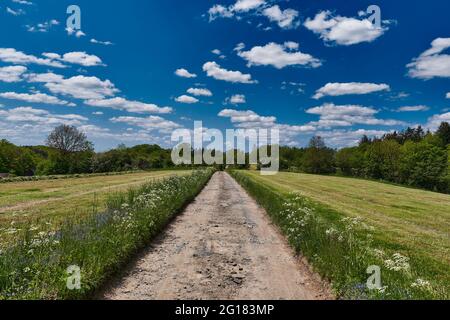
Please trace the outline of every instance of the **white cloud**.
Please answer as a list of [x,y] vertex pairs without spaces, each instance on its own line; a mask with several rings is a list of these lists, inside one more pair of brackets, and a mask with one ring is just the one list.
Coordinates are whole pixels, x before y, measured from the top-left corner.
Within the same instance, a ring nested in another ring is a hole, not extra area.
[[109,99],[102,99],[98,100],[92,99],[85,101],[85,104],[91,106],[96,107],[109,108],[119,110],[124,110],[129,112],[138,113],[149,113],[164,114],[172,112],[172,108],[168,107],[160,107],[154,104],[150,104],[137,101],[130,101],[120,97],[117,97]]
[[0,67],[0,81],[11,83],[14,82],[18,82],[22,80],[22,76],[27,70],[27,68],[23,66],[8,66],[6,67]]
[[219,112],[218,116],[223,117],[229,117],[232,123],[253,123],[274,125],[276,118],[272,116],[270,117],[261,116],[253,111],[249,110],[245,111],[241,111],[230,109],[225,109]]
[[24,5],[32,5],[34,4],[30,1],[22,0],[12,0],[12,2]]
[[43,33],[47,32],[54,26],[59,25],[59,21],[58,21],[54,19],[51,20],[36,24],[35,26],[29,25],[26,26],[28,32],[43,32]]
[[79,38],[87,35],[81,30],[77,30],[72,28],[67,27],[69,28],[66,28],[67,34],[70,36],[74,35],[75,37]]
[[208,10],[209,18],[209,20],[210,22],[214,20],[219,17],[226,18],[230,18],[234,16],[234,13],[228,8],[224,6],[216,4]]
[[28,107],[20,107],[8,110],[0,109],[0,136],[9,140],[17,144],[25,145],[42,144],[48,134],[54,127],[62,124],[78,126],[78,127],[84,125],[88,119],[80,115],[74,114],[55,114],[45,110]]
[[216,55],[221,59],[225,59],[226,57],[226,56],[222,54],[222,53],[219,49],[215,49],[211,51],[212,53]]
[[304,125],[292,125],[276,123],[276,117],[270,116],[262,116],[250,110],[244,111],[229,109],[225,109],[219,112],[218,116],[229,118],[236,128],[247,130],[245,129],[253,129],[257,130],[262,129],[278,129],[281,134],[280,135],[281,143],[286,144],[293,144],[293,139],[300,134],[310,133],[315,131],[316,127],[308,124]]
[[385,27],[378,28],[367,19],[359,20],[360,19],[339,16],[333,17],[330,11],[321,11],[312,19],[308,18],[304,24],[305,27],[317,34],[319,34],[322,39],[327,42],[333,42],[340,45],[351,45],[366,42],[371,42],[384,34],[388,29],[385,25]]
[[158,116],[151,116],[143,118],[141,117],[136,117],[122,116],[120,117],[115,117],[110,119],[111,122],[116,123],[123,123],[139,127],[149,131],[157,130],[163,132],[168,132],[177,128],[180,128],[180,125],[172,121],[170,121]]
[[14,10],[9,7],[6,7],[6,12],[10,14],[15,16],[24,15],[25,13],[25,11],[21,9],[18,9]]
[[180,77],[189,78],[193,78],[197,77],[197,75],[193,73],[191,73],[187,70],[183,68],[182,68],[175,70],[175,74]]
[[213,96],[212,92],[209,90],[205,88],[189,88],[186,92],[195,96],[205,96],[209,97]]
[[59,94],[68,95],[78,99],[103,99],[107,96],[112,96],[119,91],[114,85],[111,81],[107,80],[103,81],[95,77],[88,77],[80,75],[66,79],[60,80],[56,82],[49,82],[44,85],[54,94]]
[[104,113],[100,111],[95,111],[97,112],[92,112],[93,115],[103,115]]
[[424,111],[428,111],[430,108],[427,106],[422,105],[418,105],[416,106],[403,106],[398,108],[397,111],[400,112],[411,112]]
[[103,62],[98,56],[94,55],[87,54],[86,52],[70,52],[66,53],[62,56],[58,54],[54,53],[43,53],[43,57],[44,56],[52,60],[59,60],[68,63],[81,65],[86,67],[97,66],[104,66]]
[[319,99],[325,96],[331,96],[354,95],[359,95],[382,91],[386,91],[390,90],[389,85],[385,84],[364,83],[353,82],[349,83],[328,83],[324,86],[316,91],[316,94],[312,97],[315,99]]
[[408,75],[413,78],[427,79],[431,79],[435,77],[448,78],[450,77],[450,55],[446,54],[442,54],[442,52],[450,47],[450,38],[436,38],[431,44],[431,48],[422,53],[419,57],[414,59],[411,63],[406,66],[409,68]]
[[331,103],[327,103],[320,106],[314,107],[306,110],[306,113],[320,116],[320,120],[317,122],[311,122],[311,125],[315,125],[319,127],[325,128],[338,127],[351,126],[355,124],[373,125],[392,126],[405,124],[401,121],[388,119],[378,119],[374,117],[379,111],[372,108],[356,105],[335,105]]
[[380,137],[389,132],[390,131],[378,130],[374,130],[358,129],[356,130],[333,130],[329,131],[317,132],[316,134],[324,138],[328,146],[336,148],[349,147],[357,145],[362,137],[365,135],[372,138],[375,137]]
[[449,91],[446,95],[446,98],[449,99],[450,99],[450,93]]
[[191,96],[186,95],[182,95],[178,97],[174,100],[180,103],[191,104],[193,104],[199,102],[199,100],[198,99]]
[[226,101],[232,104],[244,104],[246,103],[246,99],[245,95],[241,94],[235,94],[237,95],[232,95],[232,96],[226,99]]
[[274,6],[267,8],[263,10],[263,14],[271,21],[277,23],[280,28],[286,29],[295,28],[300,24],[296,20],[299,14],[295,9],[289,9],[281,10],[278,5],[274,5]]
[[306,54],[296,50],[298,49],[298,44],[294,42],[287,42],[282,45],[273,42],[263,46],[256,46],[248,51],[239,51],[237,55],[248,61],[248,66],[271,65],[278,69],[281,69],[287,66],[293,66],[297,65],[311,67],[315,68],[321,65],[321,61],[308,54]]
[[[282,10],[278,5],[271,5],[269,1],[261,0],[237,0],[234,4],[227,6],[216,4],[208,10],[209,20],[210,22],[218,18],[232,18],[234,17],[239,20],[244,16],[265,16],[272,22],[277,23],[280,28],[287,29],[298,27],[299,23],[297,19],[299,15],[298,11],[291,9]],[[271,28],[265,28],[266,30]]]
[[428,119],[428,124],[427,122],[426,128],[427,128],[433,131],[437,130],[441,123],[444,122],[449,122],[450,124],[450,112],[446,112],[448,113],[434,115]]
[[65,78],[61,75],[60,75],[54,73],[50,72],[48,73],[40,73],[38,74],[34,73],[26,74],[25,76],[28,82],[35,83],[44,83],[59,82],[63,80]]
[[236,12],[248,12],[248,11],[256,9],[261,6],[265,4],[267,2],[264,0],[237,0],[235,4],[232,6],[232,10]]
[[48,58],[39,58],[35,56],[26,54],[13,48],[0,48],[0,60],[4,62],[18,64],[35,64],[48,66],[52,67],[63,68],[66,67],[61,63]]
[[36,109],[29,107],[19,107],[14,109],[6,110],[0,110],[0,114],[2,117],[2,121],[9,122],[26,122],[38,124],[49,125],[53,126],[59,124],[79,125],[88,120],[87,118],[79,115],[73,114],[53,114],[48,111],[40,109]]
[[104,45],[107,46],[113,45],[114,43],[110,41],[102,41],[92,38],[90,41],[91,43]]
[[209,77],[212,77],[217,80],[221,80],[234,83],[241,83],[250,84],[257,83],[257,80],[252,80],[252,76],[249,74],[244,74],[239,71],[230,71],[223,68],[215,62],[206,62],[203,66],[203,71],[205,71]]
[[35,93],[31,94],[25,93],[5,92],[0,94],[1,98],[14,100],[23,101],[31,103],[38,103],[54,105],[63,105],[74,106],[74,104],[64,100],[60,100],[59,98],[45,94],[41,93]]

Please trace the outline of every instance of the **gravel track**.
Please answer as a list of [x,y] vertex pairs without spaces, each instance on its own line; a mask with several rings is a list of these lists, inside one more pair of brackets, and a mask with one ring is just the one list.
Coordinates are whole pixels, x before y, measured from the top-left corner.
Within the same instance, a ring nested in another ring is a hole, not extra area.
[[213,176],[208,184],[192,203],[172,222],[164,232],[129,265],[117,279],[111,282],[99,296],[100,299],[135,299],[139,300],[156,299],[296,299],[306,300],[315,299],[333,299],[327,284],[314,274],[304,260],[296,256],[278,230],[271,222],[264,210],[226,173],[218,172]]

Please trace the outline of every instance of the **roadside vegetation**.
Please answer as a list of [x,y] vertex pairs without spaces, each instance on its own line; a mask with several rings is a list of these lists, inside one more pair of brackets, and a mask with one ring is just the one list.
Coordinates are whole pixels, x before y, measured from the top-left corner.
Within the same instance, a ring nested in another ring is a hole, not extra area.
[[[89,297],[138,250],[159,233],[180,209],[195,197],[207,182],[213,172],[212,168],[204,170],[197,170],[188,175],[172,177],[130,188],[129,190],[109,194],[105,202],[106,210],[98,211],[82,217],[69,218],[56,230],[48,230],[44,219],[41,225],[37,222],[30,223],[20,230],[13,243],[8,243],[0,249],[0,299],[76,299]],[[80,267],[81,285],[80,289],[70,290],[67,285],[68,276]]]
[[[446,195],[360,180],[290,173],[281,173],[276,176],[261,176],[256,172],[240,171],[231,171],[232,176],[264,207],[289,240],[290,244],[310,262],[316,271],[331,282],[338,297],[346,299],[450,299],[449,259],[450,247],[448,235],[450,198]],[[367,272],[369,266],[379,266],[381,273],[381,284],[375,289],[368,289],[367,281],[370,276]]]
[[9,241],[17,236],[18,231],[22,230],[24,225],[38,223],[45,220],[45,224],[50,228],[57,229],[59,225],[69,218],[85,216],[94,212],[106,210],[106,200],[111,192],[125,191],[131,187],[176,175],[188,175],[191,170],[165,170],[161,171],[140,172],[102,176],[90,176],[64,179],[14,182],[0,184],[0,244]]

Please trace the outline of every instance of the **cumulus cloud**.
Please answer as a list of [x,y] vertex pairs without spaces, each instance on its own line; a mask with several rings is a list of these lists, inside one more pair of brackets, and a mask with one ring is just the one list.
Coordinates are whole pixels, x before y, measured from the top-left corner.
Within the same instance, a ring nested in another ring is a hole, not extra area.
[[14,100],[23,101],[31,103],[39,103],[53,105],[63,105],[74,106],[74,104],[64,100],[60,100],[59,98],[42,93],[35,93],[31,94],[25,93],[5,92],[0,94],[1,98]]
[[195,96],[204,96],[211,97],[213,95],[211,91],[205,88],[189,88],[186,92]]
[[197,77],[197,75],[193,73],[191,73],[187,70],[183,68],[182,68],[175,70],[175,74],[180,77],[189,78],[193,78]]
[[156,131],[167,132],[181,127],[180,125],[172,121],[163,118],[158,116],[151,116],[143,118],[141,117],[136,117],[122,116],[120,117],[115,117],[110,119],[111,122],[116,123],[123,123],[139,127],[149,131],[158,130]]
[[58,20],[54,19],[53,19],[40,23],[39,23],[36,25],[26,25],[27,31],[32,32],[39,32],[44,33],[49,31],[52,27],[60,24]]
[[264,0],[237,0],[235,4],[232,6],[232,10],[236,12],[248,12],[248,11],[256,9],[266,3],[266,1]]
[[41,58],[31,55],[26,54],[13,48],[0,48],[0,60],[4,62],[18,64],[35,64],[48,66],[53,67],[62,68],[66,67],[60,62],[52,59],[46,58]]
[[98,56],[94,55],[87,54],[86,52],[69,52],[61,56],[61,55],[54,53],[43,53],[43,56],[53,60],[57,60],[68,63],[81,65],[86,67],[97,66],[104,66],[103,62]]
[[320,131],[315,134],[320,136],[326,140],[327,145],[336,148],[349,147],[357,145],[363,136],[365,135],[372,138],[375,137],[380,137],[389,132],[390,131],[378,130],[374,130],[359,129],[355,130],[342,130]]
[[168,107],[160,107],[154,104],[150,104],[137,101],[130,101],[120,97],[114,97],[116,98],[104,99],[98,99],[100,100],[92,99],[83,102],[87,105],[94,107],[108,108],[136,113],[147,113],[164,114],[172,112],[172,108]]
[[27,74],[24,76],[28,82],[35,83],[42,83],[59,82],[63,80],[65,78],[61,75],[50,72],[47,73],[31,73]]
[[23,66],[9,66],[5,67],[0,67],[0,81],[7,82],[9,83],[22,81],[22,76],[27,70],[27,68]]
[[416,106],[403,106],[398,108],[397,111],[400,112],[411,112],[424,111],[428,111],[430,108],[428,106],[422,105],[418,105]]
[[248,51],[238,51],[239,56],[248,61],[248,67],[255,65],[257,66],[264,65],[271,65],[278,69],[281,69],[288,66],[293,66],[297,65],[315,68],[321,66],[321,62],[310,54],[306,54],[298,51],[298,43],[293,42],[287,42],[282,45],[273,42],[263,46],[256,46]]
[[352,45],[364,42],[372,42],[384,34],[389,29],[386,26],[378,28],[367,19],[363,19],[361,20],[354,18],[338,16],[333,16],[330,11],[320,11],[313,19],[309,18],[305,21],[304,26],[308,29],[319,35],[324,41],[341,45]]
[[320,116],[320,120],[316,122],[311,122],[311,125],[315,125],[323,128],[340,127],[351,126],[355,124],[392,126],[399,125],[403,125],[405,122],[389,119],[379,119],[374,116],[378,113],[378,110],[371,108],[358,105],[335,105],[331,103],[327,103],[320,106],[314,107],[306,110],[306,113]]
[[103,99],[108,96],[112,96],[119,91],[110,80],[105,80],[103,81],[98,78],[93,76],[89,77],[80,75],[65,79],[53,79],[57,81],[51,82],[47,82],[45,85],[52,93],[57,94],[67,95],[79,99]]
[[87,35],[81,30],[73,29],[74,28],[67,27],[66,30],[68,35],[71,36],[73,35],[74,36],[78,38],[80,38]]
[[446,112],[448,113],[434,115],[428,119],[428,124],[427,122],[426,128],[427,128],[433,131],[437,130],[441,123],[444,122],[449,122],[450,124],[450,112]]
[[280,28],[287,29],[298,27],[299,23],[297,19],[299,15],[299,12],[293,9],[281,9],[279,5],[271,5],[269,1],[261,0],[237,0],[234,4],[227,6],[216,4],[208,10],[209,20],[210,22],[218,18],[231,18],[242,19],[243,16],[265,16],[272,22],[276,23]]
[[6,110],[0,110],[0,114],[2,121],[16,123],[26,123],[24,122],[30,123],[46,125],[51,125],[53,126],[58,124],[79,125],[88,120],[87,118],[80,115],[72,114],[53,114],[45,110],[28,107],[19,107],[14,109]]
[[230,18],[234,16],[234,15],[233,11],[226,7],[225,6],[216,4],[208,10],[209,20],[210,22],[218,18],[218,17],[225,18]]
[[180,103],[191,104],[193,104],[198,102],[200,101],[196,98],[191,96],[186,95],[182,95],[178,97],[174,100]]
[[91,55],[84,52],[69,52],[62,55],[55,53],[51,53],[47,52],[42,54],[42,57],[37,57],[33,55],[26,54],[13,48],[0,48],[0,60],[4,62],[24,65],[31,64],[35,64],[53,67],[61,68],[65,68],[67,66],[63,63],[68,63],[81,65],[86,67],[104,65],[99,57],[95,55]]
[[406,66],[409,68],[408,75],[413,78],[426,79],[424,80],[435,78],[435,77],[448,78],[450,77],[450,55],[441,53],[450,47],[450,38],[436,38],[431,44],[431,48],[422,53],[418,58],[416,58],[410,63]]
[[280,124],[276,122],[276,117],[270,116],[262,116],[251,110],[242,111],[230,109],[225,109],[219,112],[218,116],[229,118],[236,128],[245,130],[250,129],[258,130],[261,129],[277,129],[282,134],[280,135],[281,143],[289,145],[294,143],[293,139],[300,134],[310,133],[315,131],[316,127],[308,124],[304,125],[298,125]]
[[300,24],[296,20],[299,14],[295,9],[289,9],[281,10],[278,5],[274,5],[274,6],[267,8],[263,10],[263,14],[271,21],[277,23],[280,28],[286,29],[295,28]]
[[261,116],[254,112],[250,110],[244,111],[235,110],[231,109],[225,109],[219,112],[218,116],[223,117],[229,117],[232,123],[250,123],[248,122],[263,124],[267,124],[272,125],[276,122],[276,117],[271,116],[269,117]]
[[235,94],[237,95],[232,95],[232,96],[226,99],[226,102],[233,104],[244,104],[246,103],[246,99],[245,95],[241,94]]
[[257,83],[257,80],[252,80],[252,76],[249,74],[244,74],[239,71],[231,71],[223,68],[215,62],[208,62],[203,65],[203,69],[207,74],[207,76],[212,77],[217,80],[221,80],[234,83],[239,83],[250,84]]
[[8,110],[0,109],[0,136],[18,144],[28,145],[35,144],[42,144],[50,131],[54,129],[55,126],[63,124],[76,126],[79,127],[85,124],[89,120],[86,117],[75,114],[56,114],[45,110],[28,107],[20,107]]
[[222,53],[219,49],[215,49],[210,52],[216,55],[221,59],[225,59],[226,57],[226,56],[222,54]]
[[312,97],[315,99],[319,99],[325,96],[331,96],[354,95],[359,95],[372,93],[382,91],[386,91],[390,90],[389,85],[385,84],[364,83],[352,82],[350,83],[328,83],[324,86],[316,91],[316,94]]

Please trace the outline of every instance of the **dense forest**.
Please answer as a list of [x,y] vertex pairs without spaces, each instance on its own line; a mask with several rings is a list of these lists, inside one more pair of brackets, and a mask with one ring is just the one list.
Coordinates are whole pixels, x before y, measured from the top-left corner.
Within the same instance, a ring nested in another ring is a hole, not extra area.
[[[450,125],[446,122],[441,124],[436,132],[426,132],[420,127],[407,129],[401,132],[394,132],[379,138],[370,139],[364,135],[357,146],[338,150],[327,147],[324,140],[318,136],[313,137],[306,148],[280,147],[280,170],[318,174],[334,174],[381,180],[443,192],[450,192]],[[8,174],[13,176],[51,175],[64,174],[97,173],[168,168],[176,166],[171,162],[171,150],[162,148],[157,145],[139,145],[129,148],[123,145],[106,152],[96,153],[91,142],[87,140],[86,136],[73,127],[59,126],[49,136],[45,146],[17,146],[5,140],[0,140],[0,174]],[[250,168],[248,164],[240,167]],[[235,158],[239,151],[235,151]]]

